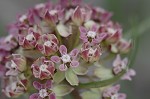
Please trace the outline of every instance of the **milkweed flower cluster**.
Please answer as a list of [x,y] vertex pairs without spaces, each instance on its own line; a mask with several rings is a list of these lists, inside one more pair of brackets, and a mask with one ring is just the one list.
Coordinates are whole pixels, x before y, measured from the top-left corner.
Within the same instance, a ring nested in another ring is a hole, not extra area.
[[[93,82],[96,80],[103,81],[114,77],[124,72],[125,72],[121,79],[124,80],[132,80],[131,76],[135,76],[135,71],[132,69],[128,69],[128,58],[121,59],[121,55],[124,54],[126,55],[130,50],[132,48],[132,44],[131,40],[126,40],[122,35],[122,29],[118,22],[113,22],[111,19],[112,13],[109,12],[99,7],[94,7],[90,5],[84,3],[80,0],[61,0],[56,4],[51,3],[53,2],[42,3],[35,6],[27,11],[27,13],[19,15],[16,22],[8,26],[9,35],[0,39],[0,73],[2,81],[2,91],[6,96],[11,98],[15,98],[25,93],[30,93],[29,99],[62,99],[65,95],[69,94],[73,91],[82,92],[79,94],[80,98],[86,99],[90,99],[92,92],[94,95],[95,99],[126,99],[126,94],[119,94],[120,85],[106,86],[102,88],[92,89],[86,90],[88,89],[79,90],[80,86],[80,83],[87,81],[92,81]],[[112,65],[107,68],[104,63],[108,60],[113,60]],[[113,58],[109,57],[113,55]],[[76,88],[79,86],[78,90]]]

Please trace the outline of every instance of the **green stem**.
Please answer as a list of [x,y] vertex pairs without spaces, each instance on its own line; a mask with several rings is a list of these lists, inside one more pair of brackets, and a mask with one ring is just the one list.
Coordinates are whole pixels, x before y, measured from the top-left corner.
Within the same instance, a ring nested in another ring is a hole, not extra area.
[[122,77],[124,75],[125,71],[126,70],[123,71],[114,77],[110,79],[101,81],[98,81],[86,83],[80,83],[78,87],[79,88],[97,88],[102,87],[113,84],[114,83],[120,79],[120,77]]

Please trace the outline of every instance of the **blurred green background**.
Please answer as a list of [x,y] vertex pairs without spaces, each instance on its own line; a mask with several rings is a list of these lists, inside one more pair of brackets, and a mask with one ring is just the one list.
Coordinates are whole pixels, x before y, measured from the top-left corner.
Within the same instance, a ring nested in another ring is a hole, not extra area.
[[[134,78],[132,82],[127,81],[123,82],[122,83],[122,92],[126,92],[128,96],[127,99],[150,99],[150,32],[150,5],[150,0],[84,0],[85,2],[93,4],[95,6],[100,6],[105,9],[110,11],[114,13],[113,19],[114,21],[118,21],[122,26],[124,29],[124,33],[128,32],[129,31],[134,30],[134,32],[138,32],[141,33],[139,40],[138,52],[137,53],[135,61],[133,67],[136,71],[138,76],[134,77]],[[12,22],[15,21],[17,14],[22,13],[24,13],[27,9],[40,2],[44,2],[47,0],[0,0],[0,36],[5,35],[7,34],[6,25],[7,25]],[[52,1],[56,2],[56,0]]]

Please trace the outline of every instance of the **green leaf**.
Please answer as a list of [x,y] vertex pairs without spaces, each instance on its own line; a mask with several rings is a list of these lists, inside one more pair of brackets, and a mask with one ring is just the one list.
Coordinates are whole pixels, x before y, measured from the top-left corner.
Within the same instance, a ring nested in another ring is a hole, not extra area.
[[65,75],[67,81],[72,85],[78,85],[79,81],[78,77],[77,76],[73,71],[73,70],[69,68],[66,72]]
[[111,69],[106,68],[102,67],[100,68],[96,68],[94,72],[94,76],[95,75],[102,80],[104,80],[112,78],[114,76]]
[[54,75],[54,79],[53,77],[54,82],[58,84],[59,83],[64,80],[65,76],[65,72],[57,71]]
[[59,86],[55,86],[53,89],[53,91],[56,95],[57,96],[64,96],[70,93],[75,89],[67,85],[57,85]]
[[78,67],[71,69],[76,73],[74,74],[80,75],[84,75],[88,72],[88,68],[82,66],[78,66]]

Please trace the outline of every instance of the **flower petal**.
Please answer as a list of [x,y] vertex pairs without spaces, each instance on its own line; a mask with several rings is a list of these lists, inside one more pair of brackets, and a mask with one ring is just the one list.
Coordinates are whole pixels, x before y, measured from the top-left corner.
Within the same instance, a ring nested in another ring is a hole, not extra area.
[[59,70],[62,71],[66,71],[68,69],[66,65],[62,64],[59,66]]
[[51,80],[47,80],[45,84],[46,89],[47,88],[51,88],[52,85],[52,81]]
[[40,90],[42,88],[42,84],[38,83],[40,82],[34,81],[33,84],[34,88],[37,88],[35,89]]
[[113,65],[114,67],[119,65],[120,63],[121,65],[121,58],[119,54],[116,56],[116,58],[113,63]]
[[49,99],[56,99],[56,97],[54,93],[52,93],[49,95]]
[[60,61],[60,57],[56,56],[52,56],[51,58],[51,62],[52,61],[56,63],[59,63]]
[[71,60],[70,66],[73,67],[78,67],[79,66],[79,62],[74,60],[72,62]]
[[77,49],[73,49],[70,54],[70,56],[75,57],[77,57],[78,53],[79,55],[79,50]]
[[61,54],[62,55],[67,54],[67,50],[66,46],[62,45],[61,45],[59,49],[59,50]]
[[30,99],[39,99],[39,94],[37,93],[32,94],[29,98]]

